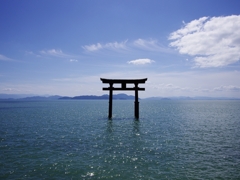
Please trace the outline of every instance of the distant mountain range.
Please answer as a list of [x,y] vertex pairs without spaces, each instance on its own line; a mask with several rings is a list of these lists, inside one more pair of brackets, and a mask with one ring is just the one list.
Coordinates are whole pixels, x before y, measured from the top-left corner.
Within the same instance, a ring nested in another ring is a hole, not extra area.
[[[29,101],[33,100],[37,101],[49,100],[108,100],[110,95],[106,94],[100,96],[92,95],[73,96],[75,97],[61,96],[57,95],[53,96],[39,96],[33,95],[15,94],[0,94],[0,101],[7,100],[24,100]],[[178,97],[152,97],[141,99],[144,100],[240,100],[240,98],[217,97],[201,97],[203,96],[195,97],[180,96]],[[124,94],[123,93],[121,94],[115,94],[113,95],[113,99],[118,100],[134,100],[136,96]]]
[[240,98],[226,97],[211,97],[199,96],[193,97],[183,96],[179,96],[177,97],[151,97],[143,99],[145,100],[240,100]]
[[[13,95],[4,94],[0,94],[0,100],[29,100],[27,101],[34,100],[107,100],[109,99],[109,95],[105,94],[105,95],[98,96],[94,95],[90,95],[76,96],[72,97],[64,96],[57,96],[59,95],[51,96],[34,96],[24,97],[24,95],[17,95],[13,94]],[[113,97],[113,99],[118,100],[130,100],[135,99],[135,97],[131,95],[123,94],[114,94]]]
[[[91,95],[78,96],[72,97],[61,97],[58,99],[63,100],[68,100],[66,99],[75,100],[107,100],[109,99],[109,95],[106,94],[101,96]],[[121,94],[114,94],[113,97],[113,99],[124,100],[136,99],[135,98],[135,97],[131,95]]]
[[16,95],[10,96],[12,95],[4,95],[0,94],[0,100],[57,100],[63,96],[54,95],[56,96],[33,96],[35,95],[27,97],[23,95]]

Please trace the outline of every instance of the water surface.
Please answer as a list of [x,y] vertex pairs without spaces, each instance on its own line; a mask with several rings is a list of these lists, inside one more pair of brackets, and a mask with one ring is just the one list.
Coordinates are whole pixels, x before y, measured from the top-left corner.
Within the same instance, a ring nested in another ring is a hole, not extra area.
[[96,101],[73,100],[67,101],[58,101],[18,101],[0,102],[0,179],[7,179],[240,179],[240,101],[229,101],[225,100],[219,101],[198,100],[184,101],[150,101],[144,100],[140,101],[140,118],[138,122],[134,118],[134,105],[132,101],[113,101],[113,119],[108,121],[108,102],[104,100]]

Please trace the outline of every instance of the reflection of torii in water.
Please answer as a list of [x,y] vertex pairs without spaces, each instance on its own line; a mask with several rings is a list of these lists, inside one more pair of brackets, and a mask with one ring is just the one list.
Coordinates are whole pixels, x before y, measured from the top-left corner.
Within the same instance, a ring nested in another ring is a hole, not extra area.
[[[143,85],[147,80],[147,78],[141,79],[108,79],[100,78],[103,84],[104,83],[108,83],[109,85],[109,87],[105,88],[102,89],[105,90],[109,90],[109,113],[108,118],[112,118],[112,102],[113,90],[119,90],[124,91],[126,90],[135,91],[135,107],[134,105],[135,113],[135,118],[139,118],[139,108],[138,95],[138,91],[144,91],[145,89],[146,88],[142,88],[138,87],[138,84],[142,83]],[[116,84],[121,84],[121,87],[113,87],[114,82]],[[133,84],[136,86],[134,87],[127,87],[126,84]]]

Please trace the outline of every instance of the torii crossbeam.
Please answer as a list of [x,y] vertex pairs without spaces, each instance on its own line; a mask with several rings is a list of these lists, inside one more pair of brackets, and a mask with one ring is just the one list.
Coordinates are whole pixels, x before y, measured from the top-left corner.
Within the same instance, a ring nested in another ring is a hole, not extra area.
[[[138,84],[144,84],[147,80],[147,78],[141,79],[107,79],[101,78],[99,79],[103,82],[101,83],[108,83],[109,85],[109,87],[104,87],[103,90],[109,90],[109,111],[108,118],[112,118],[112,102],[113,90],[117,90],[124,91],[126,90],[135,91],[135,104],[134,108],[135,112],[135,118],[139,118],[139,106],[138,95],[138,91],[144,91],[145,89],[146,88],[142,88],[138,87]],[[121,84],[121,87],[113,87],[113,84]],[[134,87],[127,87],[127,84],[133,84],[136,86]]]

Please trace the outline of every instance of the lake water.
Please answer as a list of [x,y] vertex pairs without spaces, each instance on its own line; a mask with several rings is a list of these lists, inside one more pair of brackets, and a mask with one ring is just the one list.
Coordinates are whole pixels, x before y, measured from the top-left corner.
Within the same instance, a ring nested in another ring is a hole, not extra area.
[[240,179],[240,101],[216,100],[212,101],[204,100],[177,101],[173,100],[152,101],[140,100],[140,117],[138,122],[134,118],[134,106],[133,101],[113,101],[113,119],[108,121],[108,101],[89,101],[75,100],[65,101],[58,101],[42,101],[36,102],[18,101],[0,102],[0,179]]

